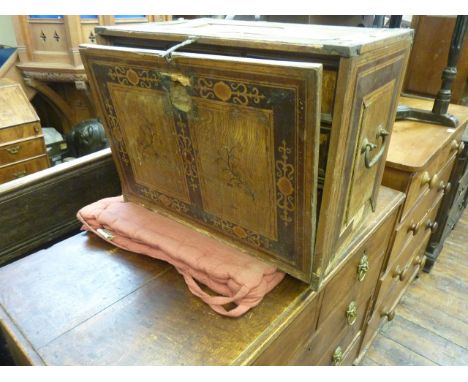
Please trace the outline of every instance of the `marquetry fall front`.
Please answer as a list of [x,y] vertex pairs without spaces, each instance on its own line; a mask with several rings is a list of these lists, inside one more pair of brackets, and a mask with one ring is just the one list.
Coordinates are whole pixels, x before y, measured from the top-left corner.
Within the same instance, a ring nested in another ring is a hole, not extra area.
[[375,285],[383,272],[395,226],[404,196],[397,191],[381,186],[376,210],[358,230],[345,250],[345,256],[324,281],[319,292],[312,291],[306,284],[288,276],[255,308],[242,317],[234,319],[220,316],[189,292],[181,275],[167,263],[118,249],[91,234],[82,233],[6,266],[0,269],[0,325],[17,364],[50,365],[217,365],[240,364],[351,365],[361,351],[361,345],[374,304]]
[[312,285],[315,290],[339,260],[357,228],[375,208],[402,79],[409,53],[412,32],[405,30],[372,29],[198,19],[157,24],[97,28],[97,45],[81,46],[81,54],[95,102],[105,124],[126,199],[156,210],[257,257],[274,264],[291,275]]

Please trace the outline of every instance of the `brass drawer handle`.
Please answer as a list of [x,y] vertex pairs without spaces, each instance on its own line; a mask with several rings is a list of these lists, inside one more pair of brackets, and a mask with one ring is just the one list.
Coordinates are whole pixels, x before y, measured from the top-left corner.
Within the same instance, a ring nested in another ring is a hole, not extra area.
[[393,272],[393,277],[399,279],[400,281],[404,281],[405,280],[408,273],[408,267],[401,269],[400,266],[397,266],[394,273]]
[[422,175],[421,181],[421,185],[423,186],[426,184],[428,184],[430,189],[432,189],[437,186],[439,185],[439,176],[436,174],[431,177],[427,171],[425,171]]
[[381,157],[383,156],[385,149],[386,138],[390,133],[381,126],[380,125],[377,136],[377,139],[382,138],[382,143],[381,148],[377,154],[371,159],[369,157],[370,152],[377,148],[377,144],[371,143],[367,138],[364,138],[363,143],[361,150],[361,154],[364,154],[364,159],[366,168],[370,168],[377,164]]
[[415,266],[419,266],[420,267],[422,265],[423,261],[423,256],[416,256],[416,257],[413,263]]
[[27,175],[27,171],[25,170],[20,171],[15,173],[13,173],[13,175],[15,178],[19,178],[23,177]]
[[431,221],[429,218],[426,224],[426,229],[430,229],[432,233],[436,232],[438,228],[438,223],[435,221]]
[[357,269],[357,278],[359,282],[362,282],[364,279],[369,269],[369,266],[368,257],[365,253],[361,258]]
[[408,228],[408,232],[413,232],[413,236],[414,236],[418,233],[419,229],[419,223],[412,223],[410,227]]
[[34,131],[36,134],[40,132],[40,128],[38,126],[34,126]]
[[340,366],[343,360],[343,352],[341,347],[339,345],[335,350],[332,356],[332,360],[331,364],[334,366]]
[[450,191],[451,187],[451,183],[449,182],[448,181],[446,185],[443,181],[441,181],[438,188],[438,191],[444,191],[444,193],[448,193]]
[[358,308],[356,303],[357,302],[353,301],[348,305],[346,312],[347,323],[351,326],[354,325],[357,319],[357,312]]
[[456,140],[452,140],[450,147],[451,147],[451,150],[457,150],[458,153],[461,153],[463,151],[464,147],[464,142],[459,142]]
[[396,311],[392,310],[391,311],[383,313],[382,313],[381,317],[387,317],[388,322],[389,321],[392,321],[395,317],[395,312]]
[[10,147],[5,149],[7,152],[13,155],[17,154],[20,151],[21,147],[22,146],[18,145],[16,146]]

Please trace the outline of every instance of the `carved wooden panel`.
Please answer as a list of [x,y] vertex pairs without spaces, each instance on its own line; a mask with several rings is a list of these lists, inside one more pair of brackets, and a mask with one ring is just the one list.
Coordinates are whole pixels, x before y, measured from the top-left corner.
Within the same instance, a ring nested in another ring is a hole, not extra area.
[[314,242],[318,152],[321,65],[182,53],[172,55],[169,61],[162,57],[162,52],[88,45],[81,52],[92,90],[101,108],[127,199],[173,216],[252,254],[271,261],[302,280],[309,281]]

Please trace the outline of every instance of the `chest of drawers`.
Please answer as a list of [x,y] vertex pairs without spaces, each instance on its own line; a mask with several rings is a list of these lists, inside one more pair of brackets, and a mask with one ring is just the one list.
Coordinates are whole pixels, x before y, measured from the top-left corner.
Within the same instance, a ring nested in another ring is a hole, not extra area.
[[0,80],[0,183],[7,182],[43,169],[47,168],[49,164],[39,119],[36,113],[19,84],[8,80]]
[[381,273],[404,194],[381,186],[376,210],[357,231],[344,256],[324,281],[319,291],[313,291],[306,284],[288,276],[255,308],[242,317],[234,319],[220,316],[189,292],[182,278],[175,269],[163,262],[117,249],[93,235],[82,233],[6,266],[0,269],[0,327],[15,359],[19,364],[74,365],[310,365],[352,364],[361,349],[364,325],[372,307],[375,284]]
[[[463,148],[462,137],[468,110],[462,106],[450,105],[449,112],[456,114],[461,121],[457,128],[452,128],[407,120],[395,122],[382,183],[387,186],[404,192],[406,196],[398,221],[389,256],[378,284],[374,311],[370,319],[363,346],[366,347],[375,334],[378,327],[383,321],[393,319],[395,307],[410,283],[423,267],[426,258],[425,253],[430,237],[439,231],[439,209],[444,198],[451,188],[451,175],[455,164]],[[422,99],[402,97],[401,102],[422,109],[431,109],[432,102]]]
[[98,45],[82,46],[81,53],[93,95],[105,123],[126,198],[168,215],[205,233],[274,264],[291,275],[310,284],[317,290],[324,277],[332,271],[357,228],[375,208],[397,101],[411,41],[411,32],[402,30],[324,27],[320,26],[199,19],[147,25],[97,28]]
[[464,124],[465,130],[462,139],[461,149],[451,174],[449,182],[452,186],[442,201],[436,220],[439,224],[439,228],[430,238],[426,251],[426,260],[424,270],[429,272],[441,251],[446,238],[455,226],[467,204],[468,174],[468,128],[466,123],[468,111],[466,107],[464,121],[463,120],[463,114],[458,114],[462,119],[460,122],[463,128]]

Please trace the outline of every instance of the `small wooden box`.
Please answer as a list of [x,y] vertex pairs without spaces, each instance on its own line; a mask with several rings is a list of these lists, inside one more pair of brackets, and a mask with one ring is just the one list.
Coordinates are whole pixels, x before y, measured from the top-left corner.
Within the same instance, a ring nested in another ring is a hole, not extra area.
[[2,183],[19,178],[43,169],[48,168],[49,164],[40,123],[39,118],[23,91],[19,83],[5,79],[0,81],[0,183]]
[[411,43],[411,32],[407,30],[370,29],[200,19],[145,25],[96,28],[99,45],[83,45],[81,53],[94,98],[105,123],[126,198],[171,216],[246,252],[276,264],[283,270],[317,288],[323,277],[333,269],[342,248],[375,205],[402,79]]

